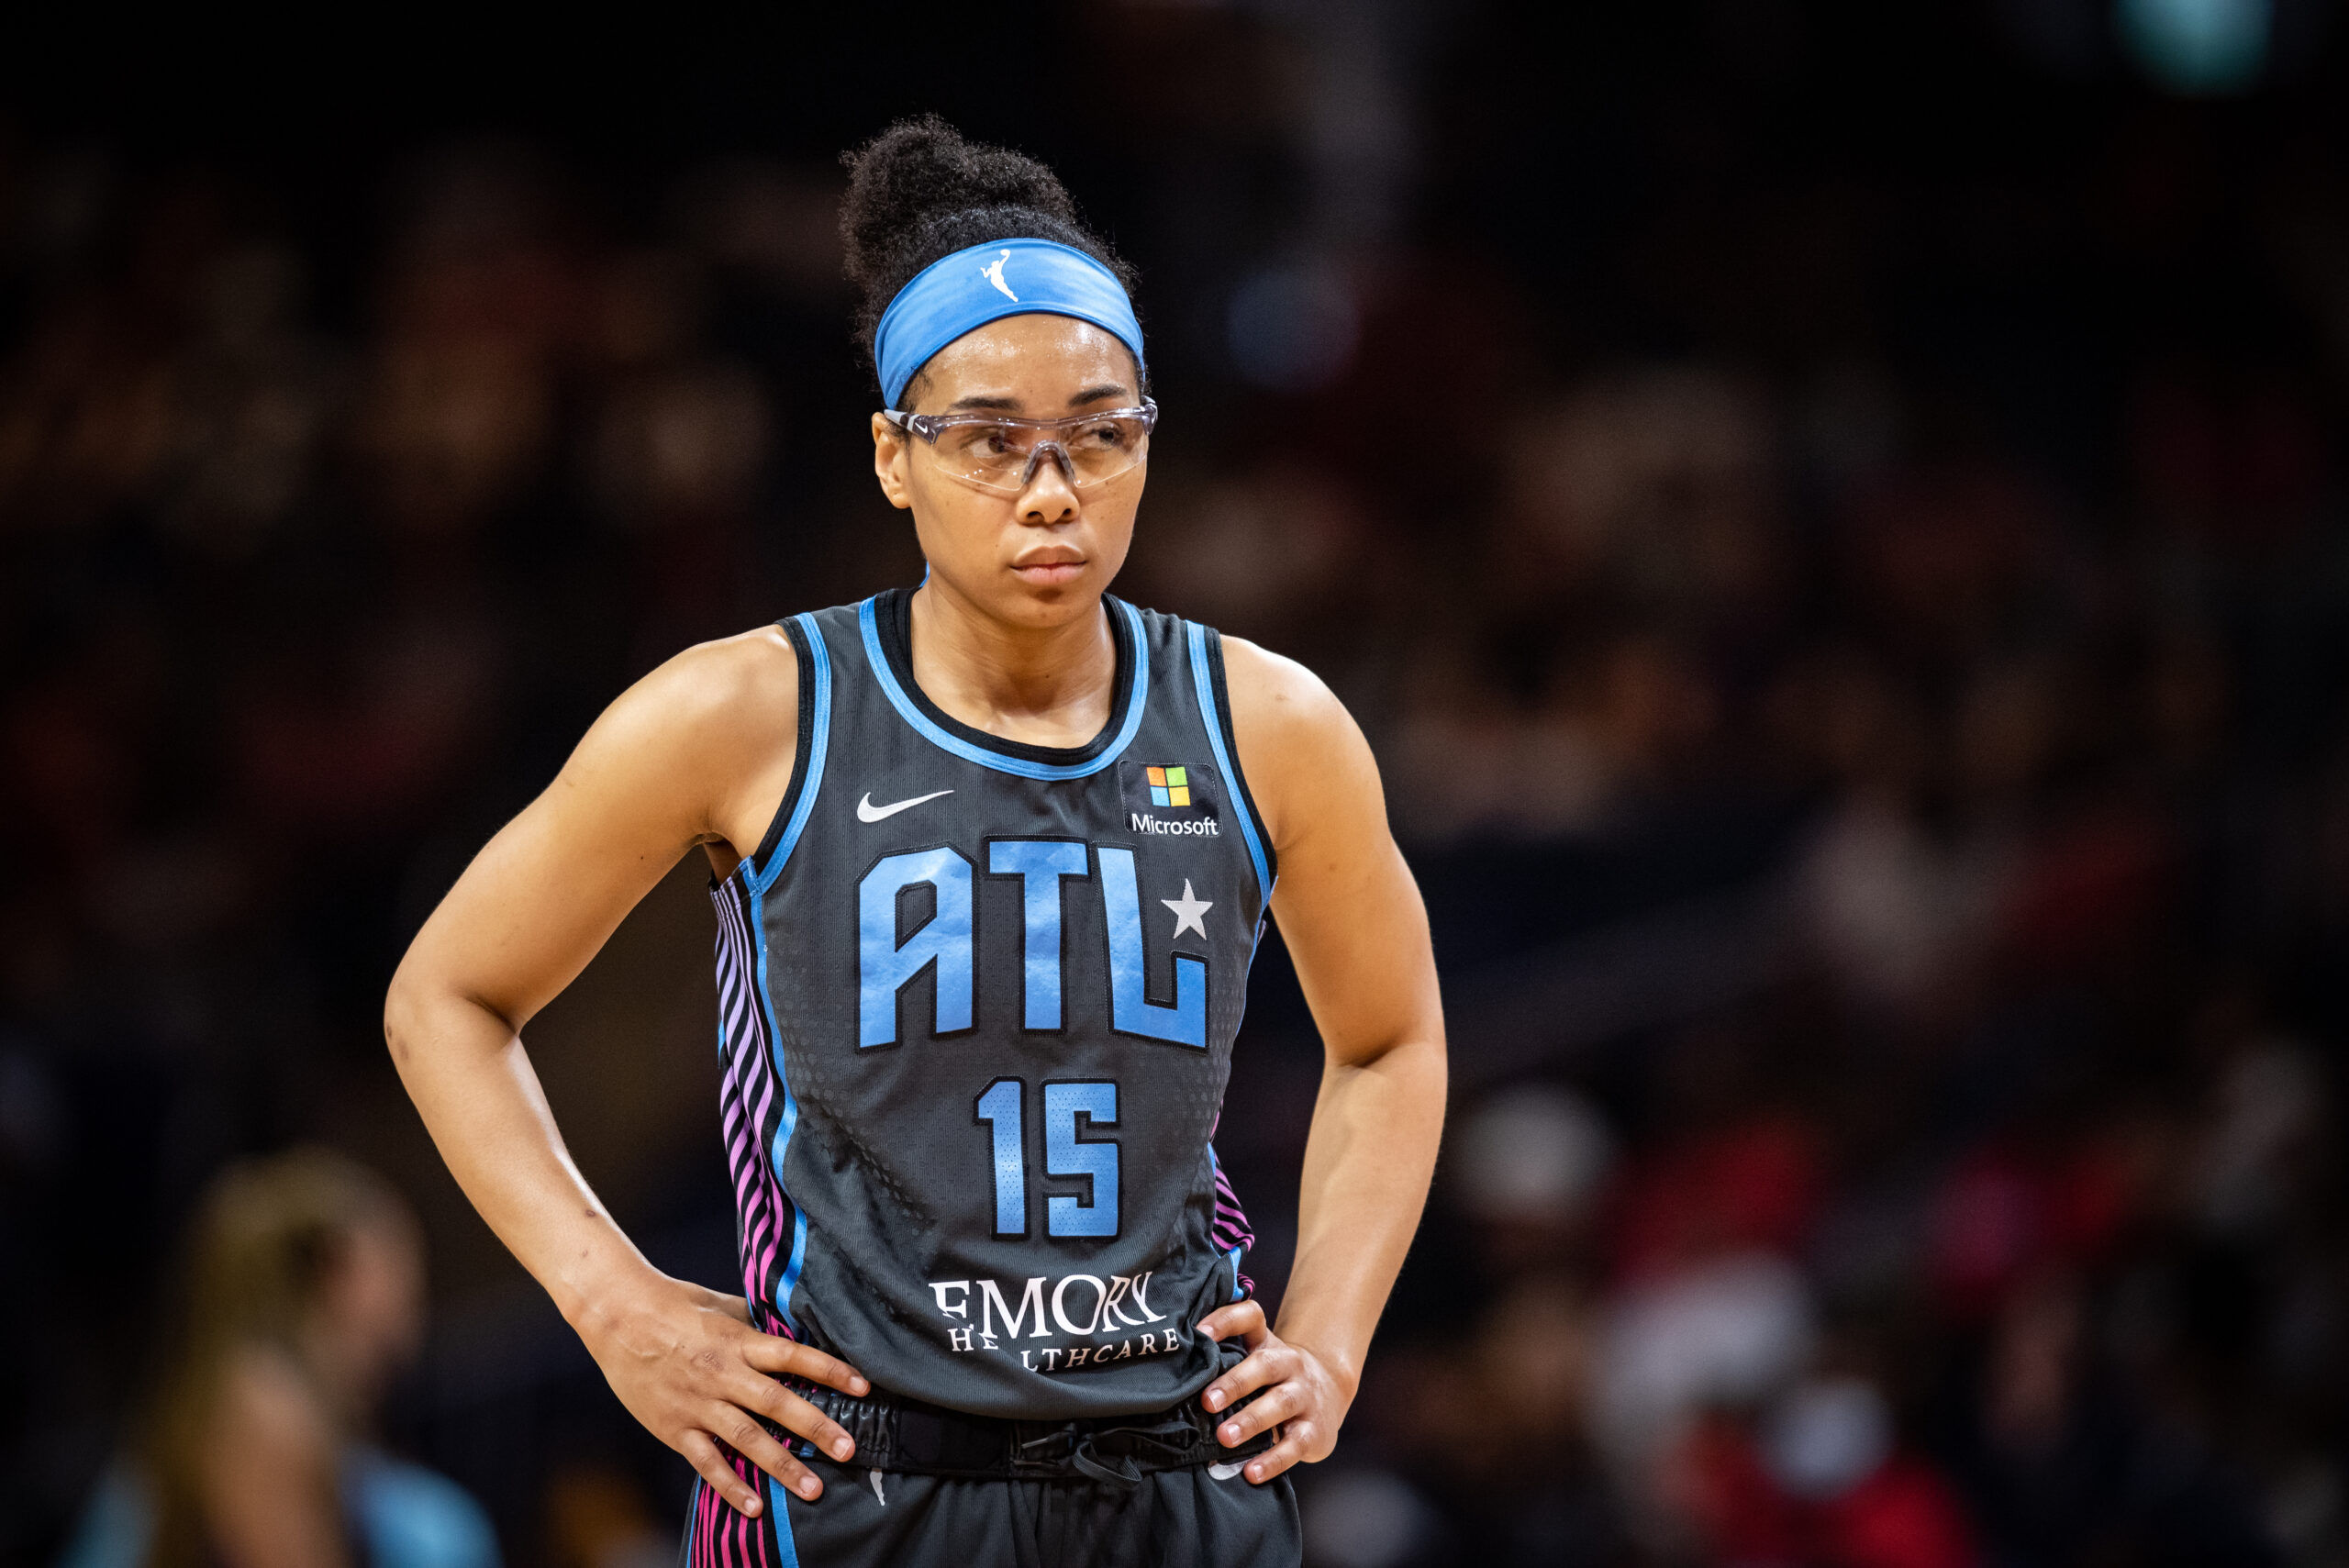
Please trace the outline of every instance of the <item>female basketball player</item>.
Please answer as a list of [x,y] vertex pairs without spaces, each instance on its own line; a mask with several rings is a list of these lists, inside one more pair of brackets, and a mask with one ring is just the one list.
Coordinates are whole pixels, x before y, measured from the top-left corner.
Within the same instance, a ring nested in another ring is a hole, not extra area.
[[[1423,1200],[1443,1112],[1445,1048],[1422,902],[1389,834],[1373,759],[1349,715],[1308,671],[1259,649],[1107,595],[1130,542],[1155,414],[1123,268],[1082,228],[1049,171],[929,121],[897,128],[856,155],[843,226],[886,409],[871,421],[880,488],[912,521],[930,566],[925,584],[685,651],[626,692],[594,726],[547,793],[494,838],[421,930],[390,990],[386,1031],[405,1082],[467,1195],[574,1325],[625,1405],[699,1471],[687,1556],[703,1563],[1293,1562],[1300,1551],[1287,1469],[1330,1453]],[[716,873],[724,1126],[738,1198],[745,1297],[663,1276],[630,1246],[568,1159],[518,1035],[683,852],[698,843]],[[1249,964],[1266,914],[1277,918],[1328,1049],[1305,1164],[1296,1257],[1278,1326],[1268,1325],[1239,1272],[1249,1238],[1211,1150]]]

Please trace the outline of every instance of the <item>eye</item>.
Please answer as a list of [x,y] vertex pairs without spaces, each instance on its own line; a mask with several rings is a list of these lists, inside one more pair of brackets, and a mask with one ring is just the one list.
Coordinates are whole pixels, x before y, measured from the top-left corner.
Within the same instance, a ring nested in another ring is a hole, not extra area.
[[969,455],[1000,456],[1012,450],[1011,433],[1008,428],[1000,425],[974,425],[958,428],[954,433],[954,450]]
[[1074,439],[1075,444],[1091,450],[1119,450],[1130,444],[1130,438],[1121,421],[1106,420],[1081,428]]

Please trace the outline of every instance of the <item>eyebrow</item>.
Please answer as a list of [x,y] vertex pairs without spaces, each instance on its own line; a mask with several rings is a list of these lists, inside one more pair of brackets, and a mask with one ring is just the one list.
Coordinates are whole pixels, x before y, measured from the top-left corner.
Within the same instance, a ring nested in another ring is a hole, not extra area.
[[[974,395],[954,400],[943,412],[950,413],[965,410],[992,410],[1017,414],[1022,406],[1019,398],[1005,395]],[[1108,399],[1132,397],[1130,390],[1121,384],[1100,384],[1074,395],[1068,401],[1070,406],[1076,407]]]

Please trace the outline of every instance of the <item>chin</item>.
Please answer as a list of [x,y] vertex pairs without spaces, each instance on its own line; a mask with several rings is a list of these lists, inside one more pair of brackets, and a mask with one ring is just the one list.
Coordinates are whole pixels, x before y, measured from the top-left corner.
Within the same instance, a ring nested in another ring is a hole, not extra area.
[[1013,617],[1038,626],[1057,626],[1092,610],[1101,596],[1104,585],[1090,573],[1058,584],[1032,585],[1021,583],[1010,606]]
[[1084,563],[1075,573],[1055,582],[1032,578],[1016,569],[1007,567],[1005,576],[1018,596],[1037,603],[1072,601],[1098,596],[1102,584],[1102,574],[1093,563]]

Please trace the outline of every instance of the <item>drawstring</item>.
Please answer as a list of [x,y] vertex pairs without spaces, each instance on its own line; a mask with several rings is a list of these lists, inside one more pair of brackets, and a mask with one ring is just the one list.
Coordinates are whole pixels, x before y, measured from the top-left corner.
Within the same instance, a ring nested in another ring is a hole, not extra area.
[[[1146,1473],[1135,1462],[1134,1449],[1155,1451],[1154,1458],[1176,1465],[1190,1462],[1197,1435],[1181,1423],[1163,1423],[1155,1427],[1119,1427],[1088,1431],[1074,1421],[1017,1446],[1019,1462],[1048,1465],[1063,1462],[1097,1483],[1127,1493],[1139,1487]],[[1108,1452],[1100,1446],[1104,1440],[1115,1440],[1114,1447],[1125,1451]],[[1174,1437],[1192,1441],[1169,1441]]]
[[[792,1388],[839,1421],[854,1437],[861,1464],[887,1473],[1038,1480],[1076,1479],[1128,1492],[1154,1472],[1244,1459],[1272,1445],[1269,1432],[1227,1451],[1216,1444],[1208,1419],[1194,1402],[1158,1416],[1036,1421],[976,1418],[880,1395],[852,1398],[794,1380]],[[821,1457],[810,1442],[792,1438],[792,1451],[809,1460]],[[881,1475],[873,1475],[876,1502],[887,1506]]]
[[1100,1484],[1129,1493],[1139,1487],[1143,1475],[1130,1455],[1117,1456],[1113,1465],[1105,1464],[1095,1448],[1095,1433],[1081,1434],[1069,1458],[1070,1462],[1080,1472]]

